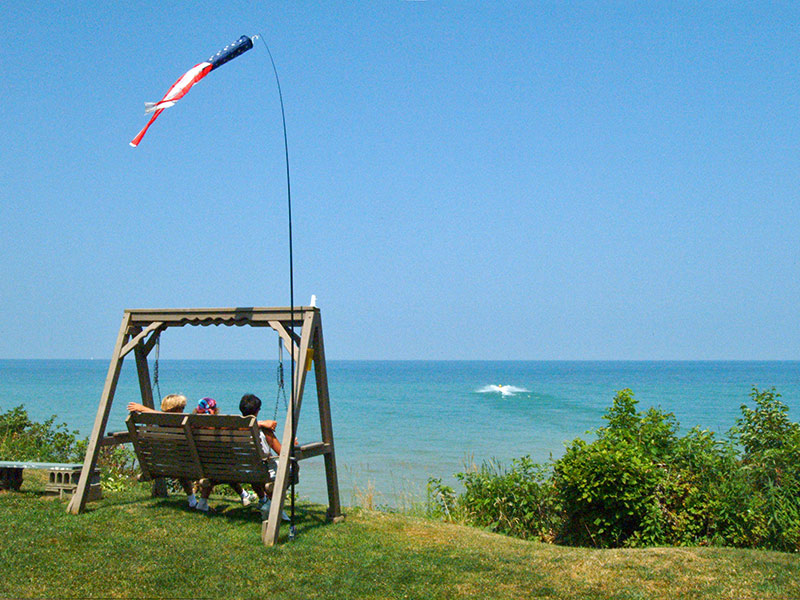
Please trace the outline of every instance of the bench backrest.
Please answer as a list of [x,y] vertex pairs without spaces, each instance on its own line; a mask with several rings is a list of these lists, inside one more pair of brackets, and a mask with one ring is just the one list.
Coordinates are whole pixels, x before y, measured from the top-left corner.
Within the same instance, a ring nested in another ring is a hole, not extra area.
[[144,478],[171,477],[193,480],[206,478],[219,482],[267,482],[268,473],[263,461],[267,458],[261,447],[259,430],[255,417],[161,413],[134,413],[130,414],[126,421]]

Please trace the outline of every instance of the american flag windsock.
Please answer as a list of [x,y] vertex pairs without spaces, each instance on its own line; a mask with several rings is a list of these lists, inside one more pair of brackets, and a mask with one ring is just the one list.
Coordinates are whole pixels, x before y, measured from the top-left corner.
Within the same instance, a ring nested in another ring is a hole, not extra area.
[[131,147],[137,147],[148,129],[164,109],[174,106],[177,101],[187,94],[190,88],[212,71],[240,55],[253,47],[253,41],[248,36],[241,36],[238,40],[222,49],[207,60],[196,65],[179,78],[169,89],[161,100],[155,103],[145,102],[145,114],[154,113],[149,121],[130,143]]

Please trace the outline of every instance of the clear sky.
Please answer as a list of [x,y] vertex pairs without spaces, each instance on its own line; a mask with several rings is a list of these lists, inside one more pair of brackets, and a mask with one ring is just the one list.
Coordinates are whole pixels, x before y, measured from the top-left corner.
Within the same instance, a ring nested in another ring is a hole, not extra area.
[[[800,68],[800,3],[552,2],[398,2],[267,2],[14,2],[4,7],[3,104],[1,155],[0,358],[109,358],[124,308],[247,306],[285,306],[289,303],[286,190],[280,108],[267,53],[261,45],[207,76],[154,124],[137,150],[127,144],[146,122],[142,103],[158,100],[182,73],[244,34],[264,34],[278,65],[286,108],[292,180],[296,301],[304,305],[314,293],[322,310],[328,359],[800,359]],[[213,329],[170,332],[163,342],[162,358],[257,358],[276,354],[274,337],[262,331]]]

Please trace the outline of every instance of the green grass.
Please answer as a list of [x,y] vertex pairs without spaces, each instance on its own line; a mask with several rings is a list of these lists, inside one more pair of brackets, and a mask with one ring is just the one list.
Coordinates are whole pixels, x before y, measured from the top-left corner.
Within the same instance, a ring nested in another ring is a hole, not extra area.
[[256,509],[245,509],[229,498],[211,497],[218,514],[209,517],[187,509],[183,498],[151,499],[144,486],[108,496],[77,517],[65,513],[66,501],[46,497],[26,484],[21,492],[0,492],[0,598],[284,598],[293,600],[323,598],[590,598],[594,599],[693,598],[800,598],[800,556],[785,553],[717,548],[666,548],[599,550],[563,547],[513,539],[471,528],[400,515],[351,508],[345,522],[334,525],[325,522],[323,506],[300,505],[297,540],[266,549],[260,541],[260,514]]

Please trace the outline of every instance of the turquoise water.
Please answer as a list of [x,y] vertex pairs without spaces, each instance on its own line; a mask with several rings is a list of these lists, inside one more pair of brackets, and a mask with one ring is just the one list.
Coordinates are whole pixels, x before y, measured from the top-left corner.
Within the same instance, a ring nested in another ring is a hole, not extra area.
[[[741,362],[536,362],[332,361],[328,364],[332,414],[341,493],[344,504],[355,502],[356,491],[375,486],[377,502],[396,505],[421,494],[428,476],[442,477],[447,481],[471,459],[497,458],[502,461],[528,454],[538,461],[563,454],[564,443],[603,423],[601,417],[618,389],[631,387],[643,408],[656,405],[675,414],[683,428],[698,426],[725,433],[734,423],[753,386],[777,388],[795,421],[800,421],[800,361]],[[107,362],[96,360],[0,360],[0,411],[23,403],[33,418],[41,420],[53,414],[85,436],[91,431],[108,367]],[[181,392],[194,401],[206,396],[214,397],[225,412],[236,413],[240,396],[252,391],[264,401],[261,418],[273,418],[277,397],[276,364],[257,361],[160,361],[160,387],[162,394]],[[107,430],[124,430],[125,403],[140,400],[133,361],[125,362]],[[321,457],[303,462],[298,492],[313,501],[326,500]],[[313,374],[308,382],[297,435],[302,442],[320,439]],[[282,402],[278,402],[278,420],[282,425],[285,414]]]

